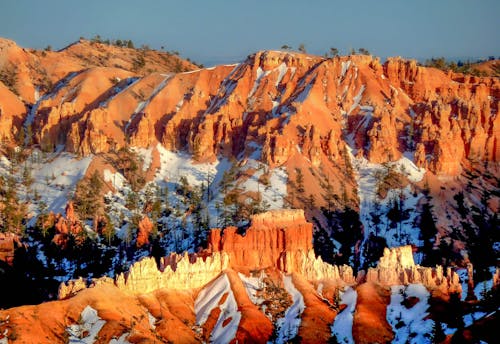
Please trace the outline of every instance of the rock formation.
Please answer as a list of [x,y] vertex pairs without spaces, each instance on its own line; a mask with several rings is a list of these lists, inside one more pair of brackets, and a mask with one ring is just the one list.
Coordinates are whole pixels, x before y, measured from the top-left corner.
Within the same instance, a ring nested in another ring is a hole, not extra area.
[[74,211],[74,206],[72,200],[66,204],[66,216],[64,217],[60,214],[55,214],[55,220],[54,225],[56,232],[53,239],[54,243],[60,246],[65,246],[67,242],[69,233],[75,235],[79,233],[83,230],[82,225]]
[[435,268],[423,267],[414,264],[411,246],[403,246],[390,249],[385,248],[384,254],[376,268],[369,268],[366,277],[366,282],[372,282],[387,286],[396,285],[405,285],[413,283],[421,283],[428,289],[432,291],[436,291],[446,295],[453,293],[461,294],[462,290],[458,274],[454,272],[451,268],[447,268],[445,275],[442,266],[436,266]]
[[75,295],[79,292],[87,288],[87,284],[85,280],[81,277],[79,279],[71,280],[66,283],[61,283],[59,287],[58,294],[58,299],[62,300]]
[[21,246],[21,243],[18,236],[12,233],[0,233],[0,261],[3,261],[9,264],[12,264],[14,258],[15,248]]
[[[41,65],[57,57],[68,59],[69,63],[52,66],[47,75],[52,84],[60,83],[38,99],[33,99],[38,80],[26,80],[27,87],[20,90],[21,97],[31,103],[32,128],[36,142],[48,147],[64,143],[68,150],[85,154],[112,151],[124,146],[126,136],[134,146],[148,147],[160,142],[169,150],[187,149],[199,160],[213,160],[217,155],[234,156],[244,152],[247,156],[253,153],[250,143],[262,146],[261,159],[271,166],[284,165],[298,150],[316,167],[330,160],[338,164],[345,144],[343,130],[354,139],[353,149],[362,152],[370,161],[380,163],[399,159],[404,151],[418,151],[416,162],[438,174],[455,175],[460,174],[462,162],[469,160],[500,161],[500,151],[497,145],[500,121],[497,116],[500,85],[498,78],[480,78],[460,75],[418,66],[416,62],[392,57],[382,66],[378,59],[367,56],[336,57],[328,59],[287,52],[264,51],[249,56],[247,60],[235,66],[223,66],[186,73],[172,74],[153,73],[140,78],[127,61],[121,61],[120,68],[113,68],[100,62],[82,71],[81,62],[76,58],[86,50],[109,50],[108,54],[118,54],[117,48],[82,41],[59,52],[48,52],[45,57],[22,50],[12,42],[4,41],[4,53],[25,61],[37,60]],[[6,88],[0,87],[2,118],[0,122],[0,135],[11,140],[29,114]],[[146,54],[147,65],[153,60],[154,52]],[[429,161],[424,161],[424,155],[432,155]],[[41,71],[31,71],[38,76]]]
[[218,253],[205,257],[191,256],[187,254],[181,255],[173,254],[163,259],[160,265],[160,271],[154,258],[145,258],[131,266],[130,270],[125,274],[121,274],[117,277],[115,282],[117,287],[128,292],[139,294],[151,292],[162,288],[186,290],[199,288],[205,285],[218,275],[225,269],[229,267],[229,260],[226,254],[222,253]]
[[312,224],[307,223],[302,210],[280,210],[252,216],[249,228],[241,230],[235,227],[230,227],[223,230],[211,230],[208,241],[210,252],[226,252],[230,259],[232,267],[242,266],[251,269],[271,267],[280,268],[284,271],[293,271],[293,266],[286,267],[279,265],[284,254],[305,254],[312,249]]
[[140,247],[144,245],[149,243],[149,236],[153,229],[153,224],[149,218],[150,217],[144,216],[139,222],[138,226],[137,235],[137,246]]
[[[111,321],[109,310],[118,295],[122,300],[143,305],[140,311],[134,309],[132,314],[143,314],[145,306],[152,315],[150,326],[156,324],[158,317],[162,317],[155,327],[148,328],[165,338],[176,338],[163,327],[163,322],[179,327],[185,342],[208,340],[213,333],[225,310],[221,308],[231,291],[235,309],[239,313],[234,338],[240,341],[247,341],[253,338],[258,342],[267,342],[272,334],[276,319],[269,319],[259,304],[262,293],[256,299],[243,275],[235,271],[260,271],[260,275],[271,281],[273,290],[282,288],[284,272],[303,299],[305,309],[300,315],[301,320],[298,335],[306,342],[326,342],[331,336],[331,325],[339,311],[333,304],[332,293],[349,284],[357,291],[358,299],[354,315],[353,334],[357,341],[365,343],[391,340],[394,336],[386,318],[386,308],[390,301],[390,290],[387,286],[415,283],[421,283],[433,292],[434,296],[446,298],[450,293],[461,293],[461,287],[457,275],[449,268],[445,277],[442,267],[426,268],[414,264],[411,246],[385,249],[377,268],[370,269],[366,275],[366,283],[358,276],[358,286],[351,268],[332,266],[315,257],[312,248],[312,225],[306,222],[302,210],[282,210],[264,213],[252,217],[249,227],[239,232],[233,227],[214,231],[210,237],[210,248],[197,254],[170,255],[161,259],[159,268],[154,258],[145,258],[134,264],[127,273],[121,274],[114,280],[108,278],[94,279],[89,287],[83,278],[61,284],[59,291],[60,300],[54,303],[53,307],[67,309],[54,316],[56,320],[63,316],[78,320],[78,313],[70,313],[90,303],[102,311],[102,315],[108,322],[125,328],[134,327],[135,322],[127,318],[129,313]],[[212,299],[203,304],[212,304],[213,309],[207,310],[208,319],[198,331],[194,322],[200,315],[193,313],[193,301],[206,294],[215,297],[215,292],[220,299],[215,305]],[[0,323],[9,332],[36,312],[28,306],[22,310],[27,314],[21,318],[15,313],[0,311],[0,316],[14,315],[13,324]],[[114,326],[103,327],[101,335],[108,338],[118,333]],[[145,338],[151,333],[139,327],[136,332]],[[222,288],[213,286],[223,282]],[[183,323],[191,325],[185,328]],[[232,321],[229,317],[225,323]]]
[[[322,261],[321,257],[316,257],[312,245],[312,224],[307,223],[302,210],[278,210],[253,216],[250,226],[244,233],[238,234],[236,227],[227,227],[221,234],[221,230],[216,229],[211,231],[209,249],[197,254],[172,254],[161,259],[159,269],[154,258],[146,258],[134,264],[127,273],[121,274],[116,278],[115,283],[122,290],[138,294],[151,292],[163,288],[184,290],[200,288],[205,285],[223,271],[229,268],[249,270],[270,268],[289,273],[297,273],[312,281],[327,279],[337,281],[341,284],[353,284],[354,280],[352,268],[345,266],[333,266]],[[83,284],[79,282],[61,286],[59,295],[66,297],[74,292],[71,291],[78,288]]]

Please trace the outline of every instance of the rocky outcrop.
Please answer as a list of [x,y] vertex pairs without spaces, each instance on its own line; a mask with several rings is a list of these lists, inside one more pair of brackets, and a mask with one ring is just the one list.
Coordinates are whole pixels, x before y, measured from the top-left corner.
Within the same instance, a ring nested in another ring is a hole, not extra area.
[[[223,230],[212,230],[208,238],[210,252],[225,252],[229,256],[232,267],[247,267],[251,269],[268,267],[285,268],[279,264],[285,253],[300,253],[305,254],[312,249],[312,225],[306,221],[303,210],[279,210],[253,216],[248,229],[239,229],[235,227],[230,227]],[[293,265],[288,268],[293,271]]]
[[189,256],[186,252],[184,255],[173,254],[167,257],[162,259],[159,270],[154,258],[145,258],[131,266],[128,272],[117,277],[115,283],[118,288],[136,294],[147,293],[164,288],[186,290],[199,288],[205,285],[217,276],[220,272],[229,267],[229,257],[224,253],[218,253],[205,257],[194,255]]
[[153,230],[153,224],[149,218],[148,216],[144,216],[139,222],[138,224],[137,237],[137,241],[136,243],[137,247],[141,247],[147,244],[149,244],[149,236]]
[[[308,223],[305,219],[303,210],[279,210],[260,214],[253,216],[249,227],[245,232],[237,233],[238,229],[234,227],[228,227],[223,231],[216,229],[211,232],[209,239],[209,248],[197,254],[175,254],[162,258],[158,267],[154,258],[145,258],[131,266],[128,272],[121,274],[116,278],[115,283],[120,289],[137,294],[147,293],[163,288],[183,290],[196,289],[205,285],[226,269],[230,268],[248,270],[259,270],[269,268],[289,273],[296,273],[311,281],[329,279],[342,285],[355,283],[352,268],[347,266],[333,266],[322,261],[321,257],[316,257],[312,245],[312,224]],[[72,293],[73,284],[60,286],[60,295],[66,296]]]
[[234,227],[230,227],[223,230],[212,230],[209,236],[209,252],[223,252],[227,254],[230,260],[230,266],[234,268],[262,269],[271,267],[287,273],[296,273],[302,275],[308,280],[313,281],[324,279],[342,280],[346,283],[354,283],[352,267],[344,266],[333,266],[322,261],[321,257],[316,257],[312,244],[313,225],[306,221],[303,210],[278,210],[252,216],[249,228],[240,231]]
[[21,133],[24,116],[26,112],[26,108],[21,99],[0,81],[0,142],[5,143],[9,142],[13,144],[24,137],[24,132]]
[[9,264],[12,264],[14,259],[14,255],[16,247],[20,247],[22,244],[21,244],[19,236],[13,233],[0,233],[0,261],[3,261]]
[[432,291],[437,291],[445,295],[453,293],[461,294],[462,289],[458,274],[454,272],[451,268],[446,268],[446,275],[442,266],[436,266],[435,268],[423,267],[414,264],[411,246],[403,246],[384,250],[384,254],[376,268],[369,268],[366,277],[366,282],[374,282],[385,286],[400,285],[405,285],[413,283],[421,283],[428,289]]
[[[406,150],[415,152],[415,163],[437,174],[458,175],[470,160],[500,162],[500,118],[496,115],[499,106],[500,84],[498,78],[482,78],[459,75],[417,65],[416,61],[392,58],[382,65],[378,59],[367,56],[336,57],[331,59],[289,52],[265,51],[251,55],[240,64],[175,74],[154,73],[141,77],[125,58],[113,69],[102,60],[83,69],[76,56],[89,54],[81,49],[94,50],[97,57],[107,50],[110,57],[119,53],[113,47],[82,41],[60,52],[47,52],[45,57],[34,56],[11,43],[5,44],[5,51],[23,62],[28,72],[41,76],[41,71],[27,69],[32,58],[42,64],[65,55],[73,62],[46,67],[46,74],[52,86],[59,80],[58,87],[47,88],[45,97],[39,95],[39,101],[32,99],[40,80],[30,80],[20,96],[32,105],[34,141],[48,149],[64,143],[67,150],[85,155],[118,150],[127,143],[138,147],[149,147],[160,143],[170,150],[189,150],[196,160],[212,161],[219,155],[248,157],[259,151],[261,160],[272,167],[286,165],[298,152],[314,167],[323,166],[340,173],[346,139],[356,152],[376,163],[398,160]],[[22,102],[11,93],[4,95],[13,101],[1,103],[0,136],[10,140],[18,134],[27,113]],[[152,63],[153,52],[146,52],[145,65]],[[10,92],[0,86],[0,94]]]
[[71,280],[65,283],[61,283],[58,290],[58,299],[61,300],[68,298],[75,295],[82,290],[86,289],[87,288],[87,284],[85,280],[81,277],[80,278],[73,280]]
[[60,214],[55,214],[54,225],[56,233],[54,236],[53,242],[60,246],[65,246],[68,240],[68,235],[70,234],[75,235],[81,232],[83,229],[82,225],[76,214],[75,214],[73,202],[69,201],[66,206],[66,216],[64,217]]

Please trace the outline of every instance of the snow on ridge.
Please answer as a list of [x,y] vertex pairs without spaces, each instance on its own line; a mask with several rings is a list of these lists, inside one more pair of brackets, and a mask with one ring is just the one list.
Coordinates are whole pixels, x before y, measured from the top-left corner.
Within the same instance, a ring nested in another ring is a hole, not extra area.
[[[79,324],[73,324],[66,328],[66,330],[69,335],[69,343],[93,344],[97,339],[98,334],[106,322],[99,317],[97,311],[88,304],[82,312],[81,312]],[[87,337],[83,337],[84,334],[87,334]]]
[[247,98],[249,99],[252,98],[256,91],[262,79],[271,73],[271,70],[267,71],[263,71],[263,69],[259,66],[257,69],[256,74],[256,78],[254,82],[254,84]]
[[[24,128],[26,132],[28,127],[28,126],[32,126],[37,112],[39,107],[43,101],[53,98],[59,91],[61,89],[70,82],[73,78],[79,74],[79,72],[73,72],[58,82],[51,92],[47,93],[40,97],[38,93],[38,89],[35,90],[35,97],[36,101],[30,110],[26,118],[24,124]],[[31,138],[26,135],[25,140],[25,144],[28,144]]]
[[283,276],[284,287],[292,298],[293,304],[286,310],[283,318],[278,319],[276,323],[277,333],[276,343],[284,343],[296,337],[301,323],[301,316],[305,308],[304,298],[300,292],[296,288],[293,283],[291,275]]
[[354,341],[352,333],[353,319],[353,315],[355,310],[357,299],[357,293],[352,287],[347,287],[344,291],[340,293],[341,303],[347,305],[345,309],[337,315],[332,326],[331,325],[332,336],[336,337],[339,343],[354,344]]
[[307,98],[312,88],[312,85],[315,81],[315,76],[304,88],[304,90],[300,92],[298,96],[294,99],[298,102],[303,103]]
[[357,95],[353,97],[354,104],[353,102],[353,104],[348,112],[348,114],[352,114],[351,113],[359,104],[361,100],[366,87],[365,85],[362,85],[359,90]]
[[[430,336],[434,322],[430,319],[426,319],[429,307],[428,300],[430,294],[422,284],[411,284],[407,286],[391,286],[391,301],[387,308],[387,320],[391,326],[395,335],[393,343],[432,343]],[[405,297],[414,297],[418,298],[418,302],[410,308],[403,305]]]
[[341,62],[342,69],[341,74],[341,78],[345,77],[345,75],[350,66],[352,61],[351,60],[347,60],[349,61]]
[[[210,336],[210,342],[219,343],[229,343],[235,337],[241,317],[241,313],[238,309],[238,305],[235,298],[227,275],[224,273],[215,280],[201,290],[195,301],[195,306],[196,322],[198,326],[202,326],[207,320],[212,311],[217,307],[221,310],[220,314]],[[227,295],[226,300],[220,306],[219,304],[224,295]]]
[[113,89],[113,93],[110,97],[99,104],[100,107],[107,107],[110,102],[120,94],[130,88],[138,82],[139,82],[140,78],[138,77],[132,77],[125,79],[125,84],[123,87],[115,86]]
[[[146,106],[150,103],[152,99],[158,95],[161,91],[163,89],[164,89],[167,84],[168,81],[172,78],[174,74],[165,74],[163,79],[161,83],[156,86],[146,101],[140,102],[134,112],[134,114],[137,114],[143,111]],[[127,124],[127,128],[131,121],[134,116],[133,115]]]
[[279,72],[277,79],[275,83],[275,87],[279,87],[278,86],[281,82],[283,78],[286,74],[288,70],[288,68],[285,62],[282,62],[277,68],[277,69]]
[[261,271],[260,275],[257,277],[248,277],[241,273],[238,273],[238,275],[242,281],[248,295],[253,304],[260,306],[265,300],[257,296],[257,292],[263,288],[263,280],[266,276],[265,272]]

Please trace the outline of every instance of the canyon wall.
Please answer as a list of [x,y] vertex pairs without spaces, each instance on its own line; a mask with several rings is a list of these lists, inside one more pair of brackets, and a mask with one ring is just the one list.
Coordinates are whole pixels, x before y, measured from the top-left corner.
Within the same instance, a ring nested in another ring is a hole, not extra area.
[[[261,160],[272,167],[283,165],[297,154],[304,156],[313,166],[326,165],[333,170],[343,163],[344,149],[348,146],[375,163],[398,160],[406,152],[414,152],[416,164],[438,174],[458,175],[467,161],[500,162],[500,117],[495,115],[498,111],[500,95],[500,80],[494,77],[474,77],[418,66],[416,62],[391,57],[382,65],[378,58],[360,55],[327,58],[290,52],[264,51],[252,54],[242,63],[180,73],[151,73],[144,75],[128,68],[131,61],[123,61],[118,69],[101,63],[82,68],[78,59],[84,47],[99,54],[105,47],[83,42],[60,52],[50,52],[43,58],[20,49],[12,42],[4,41],[2,53],[12,62],[19,62],[23,66],[14,70],[19,77],[28,78],[20,69],[26,70],[37,61],[42,65],[57,56],[69,62],[58,64],[59,69],[45,68],[53,88],[41,88],[40,70],[33,69],[34,80],[25,80],[8,89],[0,84],[0,137],[12,141],[25,123],[35,135],[32,141],[50,149],[61,143],[70,151],[85,154],[115,151],[128,144],[140,147],[150,147],[160,143],[170,150],[187,150],[198,160],[212,161],[219,155],[228,157],[260,155]],[[157,63],[150,70],[167,70],[171,66]],[[11,90],[18,92],[30,105],[26,108]],[[118,50],[110,48],[109,54],[118,54]],[[34,96],[36,88],[44,94]],[[185,69],[194,68],[185,63]]]

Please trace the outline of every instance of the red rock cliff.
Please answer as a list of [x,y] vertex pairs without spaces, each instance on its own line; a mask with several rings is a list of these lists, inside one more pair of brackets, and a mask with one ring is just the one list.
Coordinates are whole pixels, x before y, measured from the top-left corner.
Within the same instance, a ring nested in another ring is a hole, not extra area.
[[249,228],[238,233],[238,228],[232,227],[227,228],[222,231],[217,229],[211,231],[208,241],[210,252],[226,252],[230,258],[231,265],[235,267],[246,267],[252,269],[271,267],[280,268],[280,262],[285,253],[293,253],[300,252],[305,254],[312,249],[312,224],[306,221],[302,210],[280,210],[252,216]]

